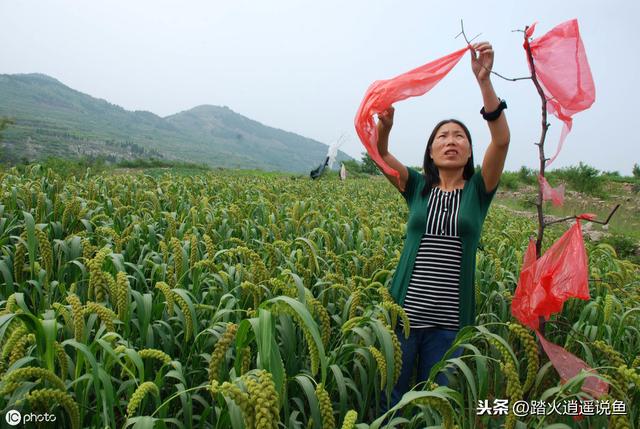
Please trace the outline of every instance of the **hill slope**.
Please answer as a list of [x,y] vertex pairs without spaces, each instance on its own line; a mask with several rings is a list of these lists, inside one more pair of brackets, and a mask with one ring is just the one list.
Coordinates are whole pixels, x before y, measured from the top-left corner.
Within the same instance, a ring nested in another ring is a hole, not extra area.
[[[31,160],[51,156],[67,158],[105,156],[113,160],[146,157],[159,157],[233,168],[255,168],[301,172],[309,171],[321,162],[328,148],[325,144],[296,134],[269,127],[234,112],[230,108],[206,105],[163,118],[150,112],[142,111],[127,111],[121,107],[77,91],[48,76],[40,74],[19,74],[15,75],[0,75],[0,116],[11,117],[15,122],[3,132],[1,161],[14,162],[24,158]],[[349,155],[339,152],[338,160],[350,159]]]

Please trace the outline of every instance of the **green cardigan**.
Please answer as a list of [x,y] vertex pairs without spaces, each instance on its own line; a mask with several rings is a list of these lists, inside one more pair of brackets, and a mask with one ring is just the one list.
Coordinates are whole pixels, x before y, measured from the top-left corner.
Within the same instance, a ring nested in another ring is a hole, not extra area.
[[[458,216],[458,231],[462,244],[461,272],[459,285],[460,295],[459,320],[460,328],[475,324],[475,290],[474,286],[476,253],[483,223],[492,199],[497,189],[487,192],[480,172],[476,172],[470,179],[466,181],[460,197],[460,206]],[[390,292],[398,304],[403,305],[410,279],[421,240],[426,229],[426,214],[428,210],[429,192],[424,198],[421,194],[425,184],[424,176],[411,168],[407,168],[409,175],[405,188],[402,194],[408,204],[409,210],[404,247],[390,287]]]

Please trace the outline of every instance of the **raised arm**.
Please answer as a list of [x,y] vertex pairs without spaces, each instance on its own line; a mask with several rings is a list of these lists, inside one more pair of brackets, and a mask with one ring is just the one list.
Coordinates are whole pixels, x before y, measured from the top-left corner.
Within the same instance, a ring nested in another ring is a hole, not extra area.
[[378,116],[378,141],[377,145],[378,151],[385,163],[400,173],[400,183],[399,185],[395,177],[385,173],[380,166],[378,166],[383,173],[387,178],[400,192],[404,192],[404,191],[408,177],[408,172],[406,167],[391,154],[388,151],[388,142],[391,129],[393,125],[394,107],[392,106]]
[[[487,121],[491,136],[491,141],[485,153],[482,168],[482,175],[486,190],[490,192],[495,189],[500,179],[504,166],[510,139],[510,133],[505,112],[503,111],[498,118],[492,121]],[[500,103],[490,79],[490,74],[493,63],[494,53],[491,45],[487,41],[482,43],[474,44],[471,48],[471,55],[472,69],[478,82],[482,95],[484,106],[484,111],[488,113],[496,111]]]

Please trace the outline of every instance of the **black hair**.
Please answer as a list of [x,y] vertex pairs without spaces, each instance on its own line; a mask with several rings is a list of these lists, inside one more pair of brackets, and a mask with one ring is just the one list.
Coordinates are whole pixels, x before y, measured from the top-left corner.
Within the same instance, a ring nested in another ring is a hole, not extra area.
[[463,179],[468,180],[472,177],[475,172],[473,157],[472,139],[468,128],[460,121],[456,119],[446,119],[439,122],[434,128],[429,137],[424,157],[423,166],[425,181],[425,186],[422,191],[422,196],[426,196],[430,191],[432,187],[438,185],[440,182],[439,171],[432,158],[430,155],[430,150],[436,136],[437,131],[444,125],[450,123],[454,123],[460,126],[463,130],[470,144],[471,154],[463,170]]

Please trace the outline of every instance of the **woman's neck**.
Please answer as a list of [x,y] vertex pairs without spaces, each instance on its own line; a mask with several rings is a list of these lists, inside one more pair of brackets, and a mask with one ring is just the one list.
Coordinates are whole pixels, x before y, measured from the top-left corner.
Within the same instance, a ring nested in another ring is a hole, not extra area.
[[441,190],[446,191],[452,191],[464,187],[465,181],[463,177],[463,169],[448,170],[444,169],[440,169],[439,174],[440,182],[438,186]]

